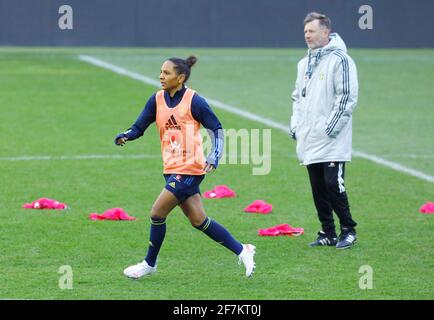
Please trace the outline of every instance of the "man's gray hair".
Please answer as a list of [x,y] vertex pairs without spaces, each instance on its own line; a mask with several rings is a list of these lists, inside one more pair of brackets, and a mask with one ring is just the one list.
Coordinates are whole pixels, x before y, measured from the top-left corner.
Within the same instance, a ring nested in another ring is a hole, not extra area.
[[323,14],[315,12],[312,12],[308,13],[304,20],[304,26],[308,23],[312,21],[317,20],[319,21],[319,25],[331,31],[331,22],[330,18]]

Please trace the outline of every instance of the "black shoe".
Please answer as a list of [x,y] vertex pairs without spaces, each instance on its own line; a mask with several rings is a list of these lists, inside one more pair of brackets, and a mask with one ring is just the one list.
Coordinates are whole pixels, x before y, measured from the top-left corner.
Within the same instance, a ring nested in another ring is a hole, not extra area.
[[339,235],[339,240],[335,247],[338,249],[346,249],[351,247],[356,243],[357,239],[356,233],[355,230],[353,230],[346,233],[341,233],[340,237]]
[[318,234],[318,238],[313,242],[308,245],[312,247],[321,246],[336,246],[337,242],[337,238],[335,237],[329,236],[325,233],[323,231],[319,231]]

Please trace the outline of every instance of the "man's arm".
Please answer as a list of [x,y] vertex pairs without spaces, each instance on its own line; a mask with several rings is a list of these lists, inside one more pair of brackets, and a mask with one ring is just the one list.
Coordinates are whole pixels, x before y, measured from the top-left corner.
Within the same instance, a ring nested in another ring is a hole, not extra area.
[[119,145],[123,145],[127,140],[129,141],[134,140],[142,136],[147,128],[152,123],[156,120],[156,104],[155,93],[147,102],[143,110],[133,125],[127,130],[117,135],[115,139],[115,144]]
[[341,131],[349,121],[356,106],[358,97],[358,83],[356,67],[352,59],[342,52],[333,53],[338,57],[338,61],[335,67],[334,74],[335,101],[331,112],[327,120],[325,133],[330,137],[335,138]]
[[299,103],[300,97],[300,90],[299,92],[300,85],[298,79],[298,74],[296,75],[295,88],[291,94],[292,104],[292,115],[290,119],[290,135],[295,141],[296,137],[296,132],[299,119],[300,109]]

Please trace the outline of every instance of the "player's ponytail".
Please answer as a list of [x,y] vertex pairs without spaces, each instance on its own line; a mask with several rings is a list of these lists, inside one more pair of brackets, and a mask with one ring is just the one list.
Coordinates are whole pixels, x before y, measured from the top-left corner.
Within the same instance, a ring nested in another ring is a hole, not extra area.
[[185,75],[185,79],[184,83],[187,82],[190,76],[191,71],[191,67],[197,62],[197,57],[195,56],[190,56],[185,59],[175,58],[171,58],[167,60],[171,61],[176,66],[174,67],[178,75],[183,74]]
[[189,56],[189,57],[185,59],[185,63],[187,64],[190,69],[191,69],[191,68],[197,61],[197,57],[195,56]]

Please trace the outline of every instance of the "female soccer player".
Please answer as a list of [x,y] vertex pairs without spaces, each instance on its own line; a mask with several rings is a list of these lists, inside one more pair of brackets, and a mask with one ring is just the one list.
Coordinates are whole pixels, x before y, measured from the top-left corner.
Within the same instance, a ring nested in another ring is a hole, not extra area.
[[[250,244],[242,244],[233,237],[225,228],[206,215],[201,198],[199,186],[206,174],[216,169],[223,150],[223,130],[220,122],[204,98],[185,86],[190,74],[191,68],[197,61],[197,57],[191,56],[186,59],[170,58],[163,63],[160,73],[160,79],[162,90],[151,96],[142,112],[132,127],[116,136],[114,144],[122,146],[128,141],[139,138],[151,123],[156,122],[160,137],[166,184],[152,207],[151,212],[150,240],[147,255],[143,261],[124,270],[124,274],[128,277],[136,279],[157,272],[157,257],[165,236],[166,230],[165,220],[171,211],[177,206],[181,208],[193,226],[238,255],[240,264],[244,263],[247,278],[252,276],[255,266],[254,258],[255,246]],[[199,130],[201,125],[207,128],[213,141],[213,150],[206,160],[204,158],[201,134]]]

